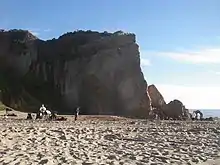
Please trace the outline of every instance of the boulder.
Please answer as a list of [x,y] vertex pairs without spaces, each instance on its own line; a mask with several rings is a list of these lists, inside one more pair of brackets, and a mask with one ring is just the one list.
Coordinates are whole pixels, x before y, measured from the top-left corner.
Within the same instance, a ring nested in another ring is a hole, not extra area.
[[189,111],[190,110],[184,107],[186,106],[183,106],[183,113],[184,111],[182,118],[184,120],[191,120],[192,119],[191,114]]
[[163,110],[167,118],[177,120],[183,120],[190,119],[190,117],[189,110],[185,108],[185,107],[181,101],[174,99],[176,100],[170,101],[165,107],[164,105]]
[[149,98],[145,91],[147,85],[140,67],[140,62],[139,49],[134,34],[120,32],[112,33],[106,32],[102,33],[91,31],[78,31],[64,34],[57,39],[44,41],[39,39],[27,31],[21,30],[12,30],[8,31],[0,31],[0,89],[2,92],[2,100],[4,104],[20,111],[29,112],[33,112],[37,111],[42,103],[46,104],[50,109],[54,109],[60,113],[72,113],[75,107],[80,106],[82,114],[106,114],[139,117],[147,117],[151,107]]
[[151,118],[156,118],[156,116],[160,119],[164,119],[165,117],[165,115],[163,111],[163,107],[167,104],[166,103],[162,95],[156,87],[156,86],[152,84],[153,85],[149,85],[147,89],[147,92],[150,98],[150,102],[152,107],[151,113],[150,111],[149,116]]
[[151,102],[152,109],[149,114],[149,118],[169,119],[173,119],[184,120],[191,119],[190,114],[188,109],[186,109],[182,102],[178,100],[174,100],[170,102],[167,105],[162,95],[156,87],[156,86],[152,84],[153,85],[149,85],[147,89],[147,92],[150,98],[150,104]]
[[165,104],[166,106],[166,103],[162,95],[156,87],[156,86],[152,84],[153,85],[149,85],[147,90],[149,94],[151,102],[151,106],[154,108],[162,108]]

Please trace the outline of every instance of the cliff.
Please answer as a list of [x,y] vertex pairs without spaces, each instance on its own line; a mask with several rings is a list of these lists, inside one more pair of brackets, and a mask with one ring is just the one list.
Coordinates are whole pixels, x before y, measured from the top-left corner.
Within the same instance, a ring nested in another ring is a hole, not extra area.
[[2,100],[4,104],[20,111],[27,111],[32,112],[37,111],[41,103],[45,103],[48,107],[61,113],[71,113],[76,106],[81,106],[83,114],[107,114],[140,117],[146,117],[150,109],[150,103],[149,98],[145,91],[147,84],[144,79],[140,66],[139,48],[136,43],[134,34],[120,32],[110,33],[101,33],[90,31],[78,31],[71,33],[67,33],[55,39],[44,41],[39,39],[27,31],[20,30],[0,31],[0,88],[2,92]]

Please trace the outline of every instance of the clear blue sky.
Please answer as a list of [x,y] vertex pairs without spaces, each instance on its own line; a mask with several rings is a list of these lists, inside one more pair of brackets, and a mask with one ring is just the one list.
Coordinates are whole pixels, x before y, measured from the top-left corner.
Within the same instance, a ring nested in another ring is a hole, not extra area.
[[[40,38],[45,39],[56,37],[67,31],[73,31],[77,29],[83,29],[103,31],[110,31],[121,30],[135,33],[137,37],[137,41],[140,46],[141,57],[142,61],[142,67],[145,77],[149,84],[153,83],[157,85],[167,101],[174,98],[182,99],[185,104],[190,108],[220,108],[220,103],[217,98],[220,91],[220,15],[220,0],[116,0],[83,0],[79,1],[73,0],[66,0],[62,1],[54,0],[23,0],[19,1],[11,0],[1,0],[0,9],[0,28],[8,28],[6,29],[16,28],[29,29]],[[212,99],[208,96],[207,92],[212,95]],[[206,94],[200,92],[206,90]],[[169,91],[175,88],[176,90]]]

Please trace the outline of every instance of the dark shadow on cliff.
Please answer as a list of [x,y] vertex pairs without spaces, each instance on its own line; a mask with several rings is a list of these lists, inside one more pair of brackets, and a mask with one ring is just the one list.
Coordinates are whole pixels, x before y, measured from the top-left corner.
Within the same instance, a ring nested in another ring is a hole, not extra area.
[[9,69],[6,70],[2,69],[0,71],[0,83],[1,99],[2,103],[7,106],[12,108],[13,109],[25,112],[28,111],[34,112],[40,105],[40,101],[39,101],[30,95],[25,89],[22,82],[22,79],[18,77],[14,72]]
[[82,114],[97,115],[102,115],[106,114],[111,115],[118,115],[122,114],[119,109],[123,109],[114,101],[117,100],[117,93],[116,91],[112,92],[111,90],[112,86],[108,86],[99,80],[99,78],[95,76],[97,75],[92,74],[94,75],[87,75],[83,80],[81,85],[80,98],[80,104],[82,108]]

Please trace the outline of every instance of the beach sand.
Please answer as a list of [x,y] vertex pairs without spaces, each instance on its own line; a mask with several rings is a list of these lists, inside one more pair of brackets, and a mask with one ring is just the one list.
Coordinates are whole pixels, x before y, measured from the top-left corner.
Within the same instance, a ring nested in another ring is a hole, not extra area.
[[198,122],[164,121],[153,121],[130,119],[111,116],[80,116],[78,121],[74,122],[73,117],[68,117],[68,121],[30,121],[24,120],[25,116],[19,115],[20,117],[4,119],[0,116],[0,164],[5,165],[16,165],[21,164],[25,165],[44,164],[56,165],[78,164],[88,165],[92,164],[131,165],[153,165],[188,164],[215,165],[220,165],[219,156],[219,143],[220,123],[216,122]]

